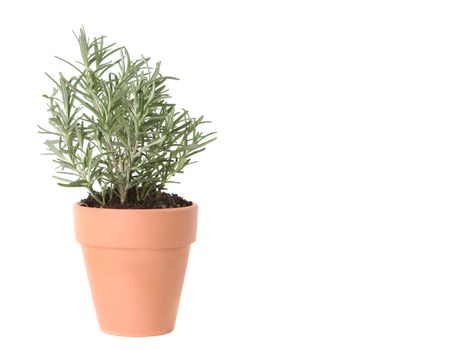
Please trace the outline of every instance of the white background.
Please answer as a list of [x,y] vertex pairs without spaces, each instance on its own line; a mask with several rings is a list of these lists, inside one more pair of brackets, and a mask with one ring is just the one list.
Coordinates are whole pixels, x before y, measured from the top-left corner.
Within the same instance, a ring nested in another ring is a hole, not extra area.
[[[0,349],[367,349],[471,349],[471,241],[470,237],[471,181],[471,10],[469,1],[213,1],[42,1],[3,1],[0,6],[0,203]],[[102,334],[97,326],[79,246],[73,239],[71,204],[85,196],[85,191],[59,188],[52,177],[52,159],[38,155],[43,149],[41,135],[36,135],[36,124],[46,122],[48,115],[42,93],[50,93],[51,85],[42,72],[56,73],[64,67],[52,57],[76,58],[79,53],[72,34],[83,24],[91,35],[104,34],[128,47],[134,55],[145,54],[163,62],[162,73],[182,78],[170,85],[174,101],[196,115],[205,114],[220,137],[179,180],[183,183],[170,189],[200,204],[199,238],[193,247],[176,328],[170,335],[150,338],[122,338]]]

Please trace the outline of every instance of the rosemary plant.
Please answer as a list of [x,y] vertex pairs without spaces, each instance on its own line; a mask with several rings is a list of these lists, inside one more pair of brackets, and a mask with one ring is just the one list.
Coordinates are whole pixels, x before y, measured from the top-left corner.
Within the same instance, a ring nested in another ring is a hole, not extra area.
[[204,133],[198,128],[206,122],[203,117],[192,118],[186,110],[177,111],[176,106],[169,102],[165,81],[173,78],[160,74],[160,62],[151,67],[149,58],[131,59],[127,48],[105,43],[105,37],[88,38],[83,28],[77,38],[82,60],[73,62],[57,57],[61,61],[69,65],[76,74],[67,78],[61,72],[56,79],[47,74],[54,84],[52,94],[43,96],[48,99],[49,128],[40,127],[40,132],[50,136],[45,143],[57,166],[59,185],[67,187],[85,187],[93,198],[103,206],[114,198],[118,197],[121,203],[125,203],[131,189],[135,194],[141,202],[164,189],[174,175],[182,172],[187,165],[192,163],[193,156],[204,150],[206,145],[215,139],[212,133]]

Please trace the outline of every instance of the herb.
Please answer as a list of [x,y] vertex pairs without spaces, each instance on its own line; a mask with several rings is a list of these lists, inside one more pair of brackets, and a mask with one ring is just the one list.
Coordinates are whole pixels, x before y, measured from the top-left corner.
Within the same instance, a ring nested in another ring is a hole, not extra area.
[[149,58],[132,59],[126,48],[106,43],[104,35],[90,40],[82,27],[77,38],[82,60],[73,63],[62,58],[56,57],[73,68],[76,74],[68,79],[62,73],[56,79],[47,74],[54,84],[52,94],[46,96],[50,114],[48,129],[39,126],[40,132],[50,136],[46,143],[50,155],[55,156],[59,185],[67,187],[85,187],[96,201],[103,205],[116,196],[125,204],[129,190],[134,190],[140,201],[158,191],[164,190],[175,174],[181,173],[188,164],[194,163],[193,156],[204,150],[206,145],[214,140],[214,133],[205,133],[199,130],[200,125],[208,122],[202,117],[192,118],[186,110],[177,111],[176,106],[167,101],[169,97],[165,82],[174,78],[160,74],[160,62],[151,67]]

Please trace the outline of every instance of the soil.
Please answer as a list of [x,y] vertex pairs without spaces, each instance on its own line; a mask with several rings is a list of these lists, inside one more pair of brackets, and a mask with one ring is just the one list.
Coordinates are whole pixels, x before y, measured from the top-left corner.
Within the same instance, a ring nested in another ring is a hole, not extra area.
[[191,206],[193,202],[188,201],[176,194],[172,194],[157,191],[152,195],[147,196],[145,200],[138,201],[135,192],[129,191],[126,202],[124,203],[120,203],[120,199],[115,196],[113,200],[109,201],[103,206],[89,195],[86,199],[82,199],[79,203],[83,206],[98,208],[129,209],[153,209],[176,208]]

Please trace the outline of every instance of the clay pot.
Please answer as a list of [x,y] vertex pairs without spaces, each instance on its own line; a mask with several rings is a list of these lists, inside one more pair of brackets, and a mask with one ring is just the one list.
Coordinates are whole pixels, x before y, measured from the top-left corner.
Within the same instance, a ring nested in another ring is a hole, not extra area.
[[174,328],[191,243],[195,241],[197,222],[197,204],[188,207],[169,209],[113,209],[89,208],[75,204],[74,209],[75,229],[77,241],[81,243],[99,326],[106,333],[124,336],[148,336],[159,335],[171,332]]

